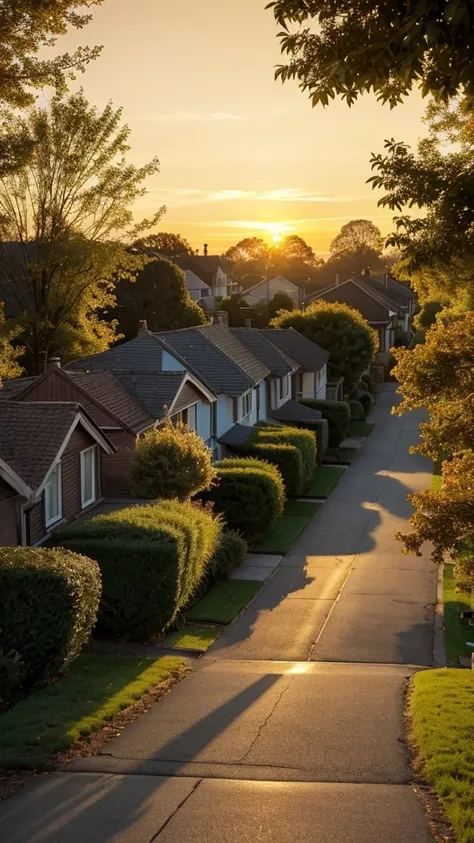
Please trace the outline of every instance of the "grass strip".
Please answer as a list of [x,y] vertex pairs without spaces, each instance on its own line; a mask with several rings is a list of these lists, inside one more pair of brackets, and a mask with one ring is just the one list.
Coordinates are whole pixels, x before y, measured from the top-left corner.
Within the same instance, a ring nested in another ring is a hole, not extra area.
[[43,770],[57,753],[65,750],[87,737],[91,732],[101,729],[112,717],[138,701],[148,691],[171,676],[185,672],[186,662],[182,659],[173,657],[147,658],[112,656],[82,655],[74,662],[67,676],[40,690],[32,693],[0,716],[0,769]]
[[474,628],[460,618],[460,611],[474,609],[474,601],[468,592],[456,591],[456,579],[454,575],[454,566],[450,564],[445,564],[444,569],[443,594],[444,602],[444,637],[447,659],[453,663],[458,663],[458,656],[469,657],[474,650],[466,646],[465,641],[474,640]]
[[255,546],[254,551],[258,553],[270,553],[283,554],[289,551],[303,531],[308,525],[312,519],[312,516],[303,516],[301,515],[291,516],[283,515],[277,522],[265,535],[261,541]]
[[324,498],[328,497],[338,482],[344,471],[343,467],[319,466],[314,471],[312,479],[300,497],[317,497]]
[[211,646],[221,633],[221,629],[195,624],[186,624],[183,629],[171,633],[163,639],[161,643],[165,646],[173,648],[196,650],[204,652]]
[[304,516],[310,518],[315,515],[323,504],[321,502],[317,502],[306,500],[299,500],[292,498],[287,500],[284,511],[284,516]]
[[213,623],[226,625],[230,623],[256,593],[260,590],[262,583],[250,580],[230,580],[219,583],[215,586],[196,604],[187,613],[187,621]]
[[474,837],[474,672],[454,668],[418,672],[412,679],[412,692],[409,703],[412,726],[411,734],[415,753],[415,772],[423,777],[435,789],[456,836],[457,843],[472,843]]
[[366,437],[370,435],[373,431],[375,424],[370,422],[359,420],[354,420],[350,422],[349,430],[347,435],[348,437],[355,436],[362,436]]

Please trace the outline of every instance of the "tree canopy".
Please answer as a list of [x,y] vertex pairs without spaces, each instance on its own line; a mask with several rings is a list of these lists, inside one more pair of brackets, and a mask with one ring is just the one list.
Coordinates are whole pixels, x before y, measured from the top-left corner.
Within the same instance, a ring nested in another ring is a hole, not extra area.
[[274,252],[275,257],[274,262],[276,263],[280,260],[303,264],[309,267],[316,267],[321,266],[324,262],[322,259],[317,257],[313,249],[303,238],[298,235],[288,235],[275,247]]
[[[65,34],[69,27],[81,29],[90,21],[91,15],[85,11],[103,0],[27,0],[3,0],[0,4],[0,103],[19,108],[32,104],[34,98],[31,89],[51,85],[57,88],[63,88],[68,77],[72,77],[75,72],[84,70],[89,61],[99,54],[100,48],[81,47],[72,55],[66,54],[49,58],[44,56],[44,48],[54,45],[58,36]],[[42,57],[37,57],[41,51]]]
[[177,234],[166,232],[158,232],[146,236],[137,240],[133,245],[136,248],[146,252],[155,250],[166,257],[176,257],[194,253],[192,247],[186,239]]
[[19,328],[5,323],[3,302],[0,302],[0,390],[2,379],[10,379],[19,377],[22,372],[22,368],[18,362],[18,358],[23,354],[23,347],[12,345],[12,341],[16,338],[20,332]]
[[374,223],[368,220],[362,219],[350,221],[342,227],[340,232],[330,244],[331,259],[342,259],[347,258],[356,263],[365,262],[369,262],[374,256],[378,257],[383,247],[383,239],[380,231]]
[[304,310],[295,310],[291,312],[282,312],[271,321],[271,328],[293,328],[329,352],[329,362],[328,366],[330,378],[335,379],[344,378],[347,392],[358,383],[360,376],[373,361],[378,345],[377,334],[359,312],[344,304],[319,300],[313,303]]
[[356,3],[351,0],[273,0],[269,5],[281,30],[279,34],[282,53],[289,59],[277,68],[275,76],[283,81],[296,78],[301,89],[308,93],[313,105],[327,103],[338,96],[351,105],[363,93],[374,92],[378,99],[393,106],[403,101],[413,87],[420,87],[423,96],[430,95],[437,101],[444,101],[461,93],[474,100],[474,63],[472,59],[472,45],[474,34],[474,14],[470,3],[424,0],[411,4],[396,2],[392,0],[360,0]]
[[88,105],[83,92],[71,95],[56,95],[48,108],[33,107],[23,116],[7,115],[2,128],[4,140],[22,133],[32,140],[33,152],[20,169],[0,177],[0,234],[4,243],[0,256],[0,297],[4,299],[10,312],[21,319],[22,337],[32,359],[34,372],[41,372],[51,350],[70,359],[76,354],[93,354],[106,348],[114,338],[115,327],[99,317],[100,313],[113,305],[113,283],[117,276],[131,275],[143,265],[144,259],[126,247],[144,230],[157,222],[165,209],[160,209],[153,219],[134,224],[130,207],[134,200],[144,194],[143,181],[158,170],[157,159],[139,168],[127,162],[129,128],[121,125],[121,110],[114,110],[110,103],[102,112]]

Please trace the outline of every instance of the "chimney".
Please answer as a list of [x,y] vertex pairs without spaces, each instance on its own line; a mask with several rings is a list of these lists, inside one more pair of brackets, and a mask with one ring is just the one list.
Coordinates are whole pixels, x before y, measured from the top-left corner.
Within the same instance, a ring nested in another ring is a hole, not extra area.
[[138,330],[137,337],[146,336],[150,334],[152,332],[148,329],[147,320],[140,320],[138,324]]
[[208,245],[206,242],[204,245],[204,250],[203,252],[204,256],[208,256]]
[[335,275],[335,286],[337,287],[339,284],[339,275],[337,272]]
[[246,318],[245,321],[245,328],[247,329],[251,329],[252,327],[252,322],[251,318]]
[[61,368],[61,364],[60,357],[56,356],[55,356],[48,358],[48,369]]
[[215,314],[215,324],[227,325],[228,327],[228,313],[225,311],[217,311]]

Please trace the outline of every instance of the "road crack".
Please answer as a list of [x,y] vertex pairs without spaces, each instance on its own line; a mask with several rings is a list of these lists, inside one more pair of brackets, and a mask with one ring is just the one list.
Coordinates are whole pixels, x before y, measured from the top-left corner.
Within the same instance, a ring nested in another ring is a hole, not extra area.
[[293,676],[289,678],[289,679],[287,684],[278,696],[269,713],[263,722],[259,727],[256,735],[253,739],[249,747],[242,757],[238,759],[236,763],[241,764],[248,756],[256,743],[261,736],[263,731],[274,714],[277,707],[280,703],[285,693],[286,693],[295,677]]

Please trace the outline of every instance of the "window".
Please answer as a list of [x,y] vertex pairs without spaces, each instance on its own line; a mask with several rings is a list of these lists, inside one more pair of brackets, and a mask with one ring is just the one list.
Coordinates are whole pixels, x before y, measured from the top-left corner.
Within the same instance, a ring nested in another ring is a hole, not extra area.
[[44,490],[45,514],[45,521],[47,527],[62,519],[62,505],[61,482],[61,465],[59,462],[52,470],[49,475]]
[[97,446],[93,446],[81,452],[80,456],[81,474],[81,503],[82,509],[96,500],[97,496]]
[[195,430],[197,429],[197,404],[195,404],[190,407],[177,412],[171,416],[171,421],[173,425],[175,425],[180,422],[188,426],[188,428]]
[[279,379],[279,396],[280,400],[281,400],[287,397],[289,393],[289,380],[288,376]]
[[242,413],[241,418],[248,416],[252,411],[252,396],[253,394],[251,390],[242,396]]

